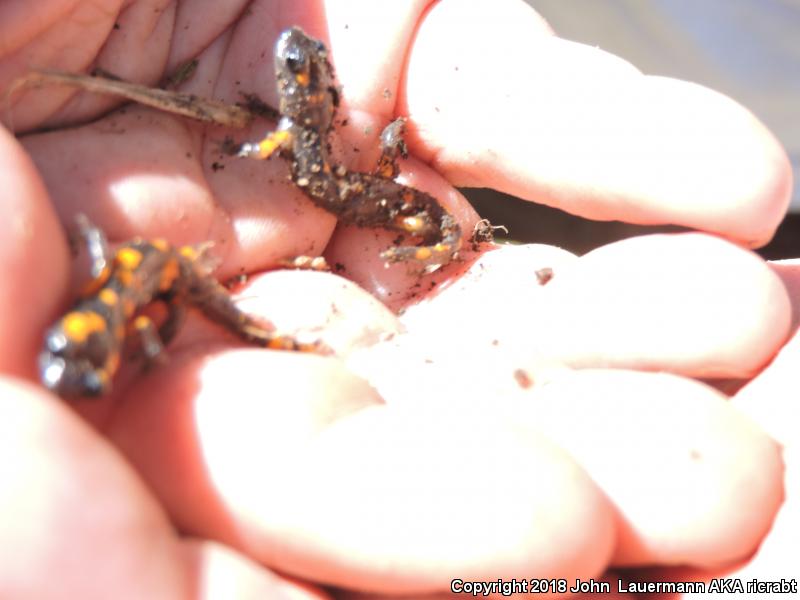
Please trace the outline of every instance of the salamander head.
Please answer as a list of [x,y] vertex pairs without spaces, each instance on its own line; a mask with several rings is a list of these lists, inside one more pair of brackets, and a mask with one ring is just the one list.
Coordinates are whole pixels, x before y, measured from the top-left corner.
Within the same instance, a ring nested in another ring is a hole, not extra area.
[[38,358],[40,380],[44,386],[64,398],[91,397],[101,396],[109,391],[110,387],[108,336],[103,332],[93,333],[80,342],[71,339],[64,326],[64,318],[51,328],[45,335],[44,347]]
[[275,50],[275,70],[280,96],[280,111],[282,116],[301,126],[322,130],[327,130],[331,124],[338,101],[338,92],[335,86],[333,69],[328,59],[328,52],[323,43],[306,35],[300,28],[293,27],[286,30],[279,36]]

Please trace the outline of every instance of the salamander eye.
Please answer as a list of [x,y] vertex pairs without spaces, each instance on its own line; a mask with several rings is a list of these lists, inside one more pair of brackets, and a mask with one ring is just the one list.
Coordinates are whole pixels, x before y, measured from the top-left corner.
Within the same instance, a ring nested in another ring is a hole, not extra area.
[[293,73],[299,73],[306,70],[306,57],[304,52],[299,47],[293,47],[286,50],[284,59],[287,66]]

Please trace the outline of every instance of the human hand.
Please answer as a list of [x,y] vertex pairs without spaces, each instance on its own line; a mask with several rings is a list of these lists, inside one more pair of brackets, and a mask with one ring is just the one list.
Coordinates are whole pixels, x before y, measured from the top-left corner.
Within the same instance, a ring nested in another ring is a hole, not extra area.
[[[784,289],[764,264],[730,244],[699,236],[676,236],[616,245],[583,260],[542,248],[490,253],[484,271],[503,284],[486,294],[478,274],[404,316],[409,334],[369,349],[362,346],[401,327],[392,315],[351,287],[333,295],[331,277],[312,273],[266,275],[248,291],[254,313],[340,330],[350,369],[365,375],[384,398],[339,363],[328,359],[224,348],[229,344],[196,320],[172,347],[170,364],[127,383],[105,405],[81,408],[115,444],[149,484],[145,490],[100,437],[83,429],[65,409],[27,388],[14,387],[8,415],[28,414],[23,430],[52,432],[60,452],[40,452],[40,436],[6,437],[10,451],[41,459],[41,482],[60,483],[51,473],[70,474],[71,501],[45,503],[53,522],[96,525],[97,535],[20,532],[42,552],[23,565],[42,573],[42,555],[109,562],[124,568],[103,570],[115,591],[137,579],[137,594],[177,596],[218,569],[236,572],[248,586],[272,585],[268,572],[211,545],[200,546],[211,567],[194,570],[185,545],[170,532],[163,510],[182,531],[222,542],[259,562],[312,580],[384,591],[444,589],[450,578],[588,577],[603,570],[611,552],[620,553],[617,511],[576,462],[598,479],[579,451],[559,435],[558,423],[574,424],[576,403],[592,401],[598,425],[629,398],[660,394],[658,415],[708,436],[712,448],[755,454],[749,468],[708,459],[724,473],[708,490],[731,502],[717,517],[727,529],[740,508],[760,499],[762,515],[737,529],[737,541],[701,528],[679,542],[680,552],[703,541],[697,564],[747,554],[763,533],[781,496],[774,444],[735,418],[714,393],[685,381],[625,372],[578,373],[594,394],[578,394],[559,364],[670,371],[684,376],[752,377],[785,339],[790,311]],[[453,183],[499,187],[596,217],[648,222],[667,220],[710,230],[747,244],[766,240],[784,209],[789,178],[786,160],[765,129],[730,101],[679,82],[643,78],[618,59],[550,37],[534,14],[513,4],[467,15],[463,3],[441,3],[423,15],[423,5],[391,5],[403,15],[370,18],[366,7],[326,6],[332,49],[351,124],[340,132],[344,151],[353,143],[366,152],[346,157],[366,170],[377,131],[395,114],[410,115],[410,150]],[[186,244],[214,238],[223,257],[222,276],[270,267],[278,257],[321,250],[334,224],[280,180],[281,164],[234,164],[214,173],[199,128],[138,108],[89,126],[24,139],[63,220],[81,207],[120,240],[138,232]],[[25,223],[5,236],[10,286],[5,290],[3,339],[22,343],[6,351],[5,371],[30,378],[40,336],[66,291],[66,250],[45,192],[13,143],[7,142],[6,171],[18,181],[4,224]],[[268,101],[274,84],[259,55],[273,43],[255,5],[230,38],[210,45],[190,86],[200,93],[234,99],[241,72]],[[412,280],[401,265],[385,271],[376,258],[389,237],[340,227],[326,247],[326,255],[384,300],[406,290]],[[469,230],[471,212],[445,182],[420,162],[408,161],[408,180],[442,199]],[[574,403],[547,419],[530,407],[542,380],[551,380],[549,405],[561,393]],[[669,564],[678,558],[675,538],[655,543],[647,551],[628,544],[632,556]],[[313,19],[284,12],[273,33],[292,23],[322,37]],[[655,445],[636,449],[643,464],[671,466]],[[539,266],[555,266],[557,279],[540,290],[533,273]],[[543,57],[524,78],[514,56]],[[129,537],[128,547],[106,538],[109,521]],[[722,484],[752,477],[751,487],[735,496]],[[399,61],[419,21],[405,76]],[[589,450],[619,462],[608,440]],[[29,274],[58,292],[34,295]],[[489,477],[500,487],[476,489],[463,483]],[[99,489],[106,500],[84,505],[86,489]],[[631,100],[657,96],[661,110]],[[179,36],[164,42],[172,49],[192,44]],[[717,420],[733,423],[732,432],[711,430]],[[433,278],[441,280],[470,265],[464,262]],[[589,324],[617,323],[610,335]],[[646,493],[621,512],[654,500]],[[203,65],[221,76],[207,85]],[[694,115],[693,127],[677,128],[686,114]],[[545,439],[548,435],[575,455],[574,459]],[[173,50],[176,65],[193,52]],[[36,497],[64,498],[47,487]],[[651,159],[631,165],[643,147]],[[104,68],[130,79],[113,61]],[[52,561],[51,572],[76,572]],[[54,548],[55,538],[71,541],[69,548]],[[658,311],[640,303],[658,297]],[[669,495],[658,516],[670,516]],[[637,426],[645,442],[653,431]],[[575,114],[594,115],[576,125]],[[363,47],[384,49],[366,57]],[[387,364],[401,377],[386,377]]]

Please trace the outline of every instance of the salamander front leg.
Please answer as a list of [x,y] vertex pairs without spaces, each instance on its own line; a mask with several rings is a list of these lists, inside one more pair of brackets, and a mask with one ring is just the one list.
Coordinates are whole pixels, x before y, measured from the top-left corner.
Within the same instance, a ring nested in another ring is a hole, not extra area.
[[270,133],[260,141],[253,143],[247,142],[242,144],[237,148],[233,148],[231,153],[243,158],[250,158],[262,160],[268,159],[274,154],[282,149],[287,149],[291,148],[292,142],[292,137],[291,132],[287,129],[279,129]]
[[408,154],[407,147],[403,138],[406,120],[400,117],[386,126],[380,136],[381,152],[375,171],[376,175],[390,179],[394,179],[398,176],[400,169],[398,162],[398,157],[407,158]]

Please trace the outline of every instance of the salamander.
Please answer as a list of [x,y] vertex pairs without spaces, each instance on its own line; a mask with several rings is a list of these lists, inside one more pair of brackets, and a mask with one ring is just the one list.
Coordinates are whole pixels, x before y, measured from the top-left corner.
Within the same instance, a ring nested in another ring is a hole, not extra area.
[[336,215],[341,222],[363,226],[379,226],[419,238],[420,246],[392,246],[380,254],[388,263],[414,261],[422,265],[428,273],[453,260],[461,246],[462,230],[452,215],[431,195],[394,181],[399,172],[398,156],[407,157],[407,152],[402,137],[405,121],[401,118],[390,123],[381,135],[381,156],[373,173],[352,172],[332,161],[329,141],[339,103],[339,92],[324,43],[310,37],[297,27],[292,27],[281,34],[276,44],[274,65],[280,101],[279,108],[280,118],[276,129],[259,142],[242,144],[234,150],[241,157],[264,159],[276,154],[290,161],[291,179],[315,204]]
[[[324,347],[318,342],[302,342],[291,336],[277,334],[270,325],[238,309],[226,289],[210,274],[204,248],[191,246],[174,247],[162,239],[147,240],[136,238],[120,246],[113,254],[109,251],[104,233],[83,217],[78,218],[78,227],[89,253],[92,278],[73,307],[46,332],[39,362],[40,379],[45,386],[65,398],[102,396],[110,391],[113,377],[118,369],[126,340],[138,337],[145,360],[154,361],[161,357],[165,347],[177,333],[189,306],[195,307],[211,320],[220,324],[247,342],[274,349],[325,353]],[[167,317],[159,327],[141,310],[158,300],[167,306]]]

